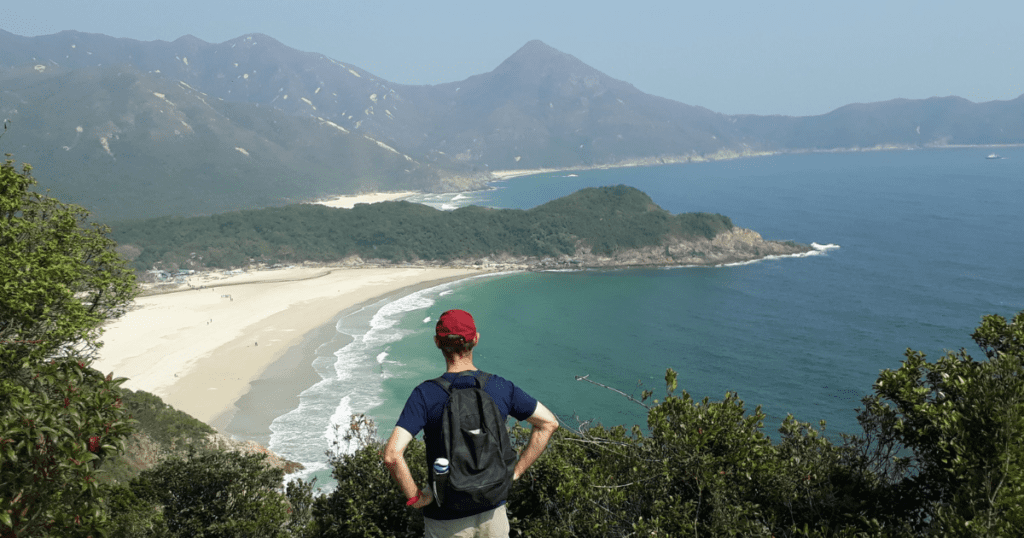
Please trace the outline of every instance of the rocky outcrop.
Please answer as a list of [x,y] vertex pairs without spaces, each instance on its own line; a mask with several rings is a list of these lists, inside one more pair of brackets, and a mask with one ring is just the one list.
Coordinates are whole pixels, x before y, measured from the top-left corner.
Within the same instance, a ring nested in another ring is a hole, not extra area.
[[554,265],[577,267],[682,266],[686,265],[711,266],[751,261],[773,256],[788,256],[814,251],[813,247],[793,242],[766,241],[759,233],[752,230],[737,227],[719,234],[710,240],[702,238],[694,239],[671,238],[659,246],[622,250],[610,256],[594,254],[589,247],[581,245],[574,257],[555,260],[541,260],[535,264],[544,267]]
[[268,466],[281,469],[287,474],[303,469],[303,465],[285,459],[254,441],[248,440],[244,441],[234,439],[219,433],[212,433],[197,441],[190,438],[177,439],[171,442],[158,442],[144,432],[135,432],[126,440],[125,449],[122,457],[132,476],[137,472],[155,467],[170,457],[184,457],[192,447],[202,447],[226,451],[237,452],[244,455],[259,453],[267,455],[265,461]]
[[269,467],[282,469],[286,474],[291,473],[304,468],[302,464],[287,460],[274,453],[267,448],[251,440],[236,440],[219,433],[209,434],[207,440],[210,445],[222,450],[236,452],[244,455],[259,454],[267,455],[265,461]]
[[623,249],[611,255],[593,253],[591,246],[581,243],[573,256],[548,257],[542,259],[501,254],[473,260],[461,259],[442,264],[434,262],[419,262],[420,265],[472,266],[501,270],[525,270],[574,269],[602,267],[715,266],[753,261],[773,256],[792,256],[814,251],[814,247],[790,241],[769,241],[753,230],[735,227],[719,234],[710,240],[702,238],[692,239],[670,238],[660,245],[633,249]]

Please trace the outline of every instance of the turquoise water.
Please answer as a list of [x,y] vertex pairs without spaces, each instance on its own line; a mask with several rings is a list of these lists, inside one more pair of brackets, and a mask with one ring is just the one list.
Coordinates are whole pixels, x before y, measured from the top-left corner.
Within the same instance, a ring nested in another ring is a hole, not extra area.
[[723,162],[537,175],[499,183],[490,191],[420,199],[441,208],[469,204],[529,208],[587,186],[626,184],[640,188],[670,212],[707,211],[729,215],[736,225],[757,230],[767,238],[838,246],[809,257],[776,259],[738,266],[507,274],[450,284],[370,308],[339,323],[340,330],[356,337],[354,344],[323,357],[326,390],[318,390],[323,404],[274,423],[271,448],[305,463],[322,461],[330,420],[346,422],[350,412],[368,412],[387,436],[412,386],[443,371],[443,363],[430,338],[435,317],[448,308],[464,308],[475,315],[482,338],[475,356],[477,366],[512,379],[562,417],[630,425],[644,422],[643,409],[610,391],[573,379],[579,374],[638,396],[643,388],[661,391],[666,367],[679,371],[679,386],[697,398],[721,399],[726,391],[736,391],[751,409],[760,403],[768,414],[766,429],[772,433],[788,412],[807,422],[827,421],[829,432],[858,432],[854,411],[882,369],[897,368],[907,347],[937,356],[946,349],[973,348],[969,335],[984,314],[1011,316],[1024,308],[1023,264],[1024,148],[1000,148],[1001,160],[984,160],[990,149],[967,149],[774,156]]

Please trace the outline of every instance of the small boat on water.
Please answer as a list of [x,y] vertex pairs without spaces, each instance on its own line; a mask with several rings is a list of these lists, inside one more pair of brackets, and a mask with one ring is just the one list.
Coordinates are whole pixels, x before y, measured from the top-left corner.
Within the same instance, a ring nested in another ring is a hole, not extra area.
[[985,158],[988,159],[992,160],[996,159],[1000,159],[1002,158],[998,155],[994,153],[992,153]]

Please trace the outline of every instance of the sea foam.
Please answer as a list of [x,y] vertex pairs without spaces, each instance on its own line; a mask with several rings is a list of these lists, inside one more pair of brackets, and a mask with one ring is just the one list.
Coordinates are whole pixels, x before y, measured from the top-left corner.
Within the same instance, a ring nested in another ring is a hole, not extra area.
[[812,256],[825,255],[829,250],[838,249],[841,247],[835,244],[826,244],[824,245],[812,242],[811,246],[814,250],[800,253],[784,255],[772,255],[752,260],[717,265],[714,267],[730,267],[748,265],[764,261],[787,258],[799,258]]
[[[286,459],[300,463],[307,468],[295,474],[299,478],[319,477],[321,483],[330,482],[324,455],[327,450],[349,453],[357,448],[341,439],[350,425],[352,415],[366,412],[382,404],[383,381],[390,377],[388,367],[397,363],[389,358],[389,345],[408,336],[410,332],[397,326],[406,313],[431,308],[437,297],[451,293],[458,280],[421,290],[395,300],[384,300],[340,317],[335,326],[337,332],[351,337],[351,341],[337,350],[318,351],[313,367],[323,379],[301,393],[299,406],[274,420],[270,426],[270,450]],[[492,273],[471,277],[470,279],[489,277],[508,273]],[[422,323],[430,323],[429,315]]]

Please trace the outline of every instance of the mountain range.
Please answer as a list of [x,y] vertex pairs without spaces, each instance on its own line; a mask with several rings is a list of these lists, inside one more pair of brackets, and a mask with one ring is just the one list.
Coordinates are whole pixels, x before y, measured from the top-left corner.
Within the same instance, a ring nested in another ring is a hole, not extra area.
[[978,104],[956,97],[849,105],[823,115],[809,117],[730,115],[649,95],[539,41],[531,41],[491,71],[461,81],[424,87],[388,82],[360,68],[320,54],[295,50],[263,34],[252,34],[214,45],[188,35],[171,42],[131,40],[72,31],[26,38],[0,30],[0,114],[8,121],[0,149],[20,162],[32,162],[39,185],[108,219],[209,214],[229,210],[273,206],[337,194],[397,190],[441,191],[482,187],[496,170],[588,167],[687,161],[771,152],[1024,143],[1024,97]]

